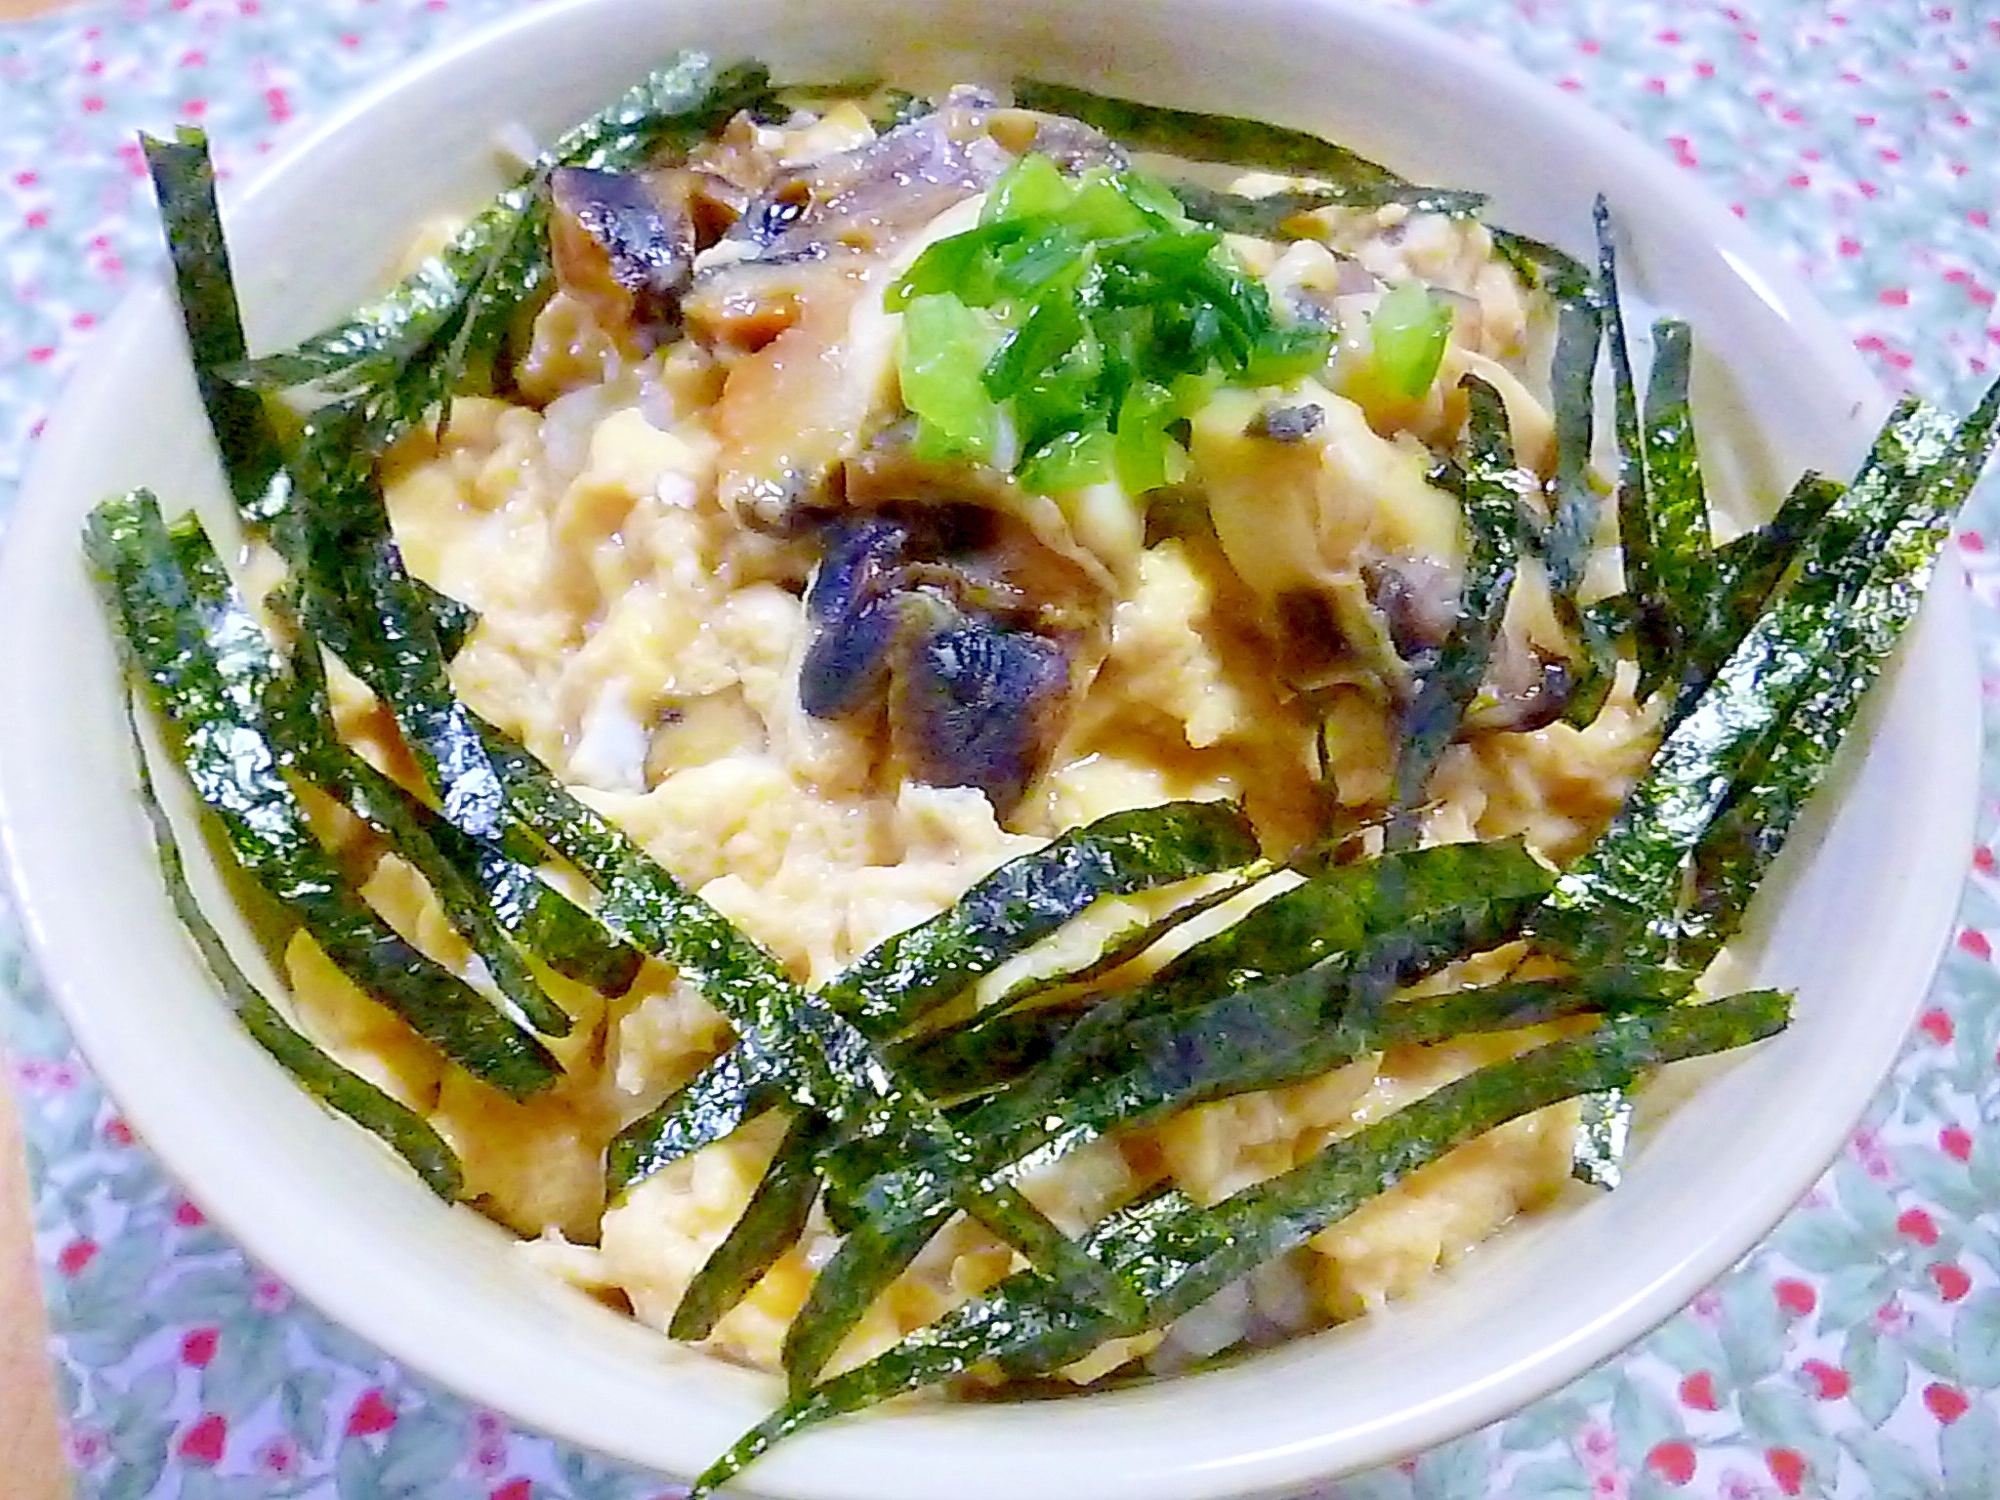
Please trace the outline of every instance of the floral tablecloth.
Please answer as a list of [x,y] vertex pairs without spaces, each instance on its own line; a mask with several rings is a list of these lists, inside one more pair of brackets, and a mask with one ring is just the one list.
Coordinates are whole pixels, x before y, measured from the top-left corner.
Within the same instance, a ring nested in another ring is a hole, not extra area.
[[[1513,1419],[1404,1463],[1328,1488],[1323,1500],[1424,1500],[1811,1496],[2000,1498],[2000,1056],[2000,888],[1992,852],[1996,745],[1991,736],[1980,831],[1949,958],[1899,1064],[1836,1166],[1767,1243],[1643,1345]],[[80,1500],[327,1500],[649,1500],[677,1489],[520,1429],[416,1378],[314,1314],[215,1232],[163,1176],[78,1058],[0,906],[0,1020],[30,1148],[36,1243],[54,1329],[50,1348]],[[1813,285],[1887,383],[1964,409],[1999,364],[2000,25],[1986,0],[1510,0],[1413,0],[1409,7],[1580,96],[1699,176]],[[320,112],[404,59],[501,13],[519,0],[127,0],[0,30],[0,525],[43,418],[95,325],[160,257],[134,131],[195,119],[211,130],[226,174],[250,171],[281,125]],[[2000,693],[2000,567],[1982,538],[2000,496],[1989,483],[1958,539],[1973,579],[1987,697]]]

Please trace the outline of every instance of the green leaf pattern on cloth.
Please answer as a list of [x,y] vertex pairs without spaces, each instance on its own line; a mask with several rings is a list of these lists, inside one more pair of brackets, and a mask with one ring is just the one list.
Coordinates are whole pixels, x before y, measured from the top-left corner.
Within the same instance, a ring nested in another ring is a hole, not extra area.
[[[1505,1422],[1399,1464],[1317,1490],[1315,1500],[1778,1500],[1991,1500],[2000,1494],[2000,1093],[2000,880],[1992,848],[1999,747],[1989,733],[1987,799],[1951,955],[1901,1060],[1841,1159],[1770,1240],[1681,1314],[1624,1356]],[[0,1026],[28,1137],[36,1241],[53,1322],[51,1353],[81,1500],[656,1500],[678,1487],[575,1451],[430,1386],[314,1314],[246,1260],[170,1185],[83,1068],[0,907]],[[2000,19],[1972,0],[1898,6],[1744,0],[1404,0],[1400,7],[1504,54],[1625,125],[1732,205],[1844,322],[1884,382],[1963,409],[2000,361],[2000,208],[1991,145],[2000,135]],[[252,169],[280,125],[323,112],[404,59],[516,7],[512,0],[126,0],[0,29],[0,524],[43,417],[94,327],[160,258],[134,132],[194,119],[215,139],[225,182]],[[1990,485],[1959,539],[1977,599],[1985,698],[2000,696],[2000,530]]]

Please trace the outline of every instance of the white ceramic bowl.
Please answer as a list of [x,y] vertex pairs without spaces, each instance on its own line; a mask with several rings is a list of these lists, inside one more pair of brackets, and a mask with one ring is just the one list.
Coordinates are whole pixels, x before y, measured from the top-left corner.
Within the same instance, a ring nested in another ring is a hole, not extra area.
[[[1976,692],[1966,616],[1955,574],[1935,600],[1886,700],[1874,703],[1866,758],[1849,755],[1837,810],[1820,808],[1764,916],[1763,978],[1798,987],[1799,1019],[1788,1033],[1710,1079],[1645,1144],[1622,1191],[1506,1235],[1423,1296],[1382,1315],[1215,1372],[1064,1402],[879,1412],[785,1444],[748,1476],[754,1491],[817,1500],[1175,1500],[1269,1492],[1390,1459],[1493,1420],[1571,1378],[1649,1330],[1758,1240],[1831,1158],[1892,1059],[1933,967],[1965,867],[1976,778]],[[573,0],[536,7],[395,77],[296,142],[228,206],[255,346],[267,349],[316,328],[378,285],[418,221],[491,192],[494,131],[514,120],[543,135],[588,113],[681,45],[770,59],[781,78],[839,78],[877,69],[922,83],[1033,72],[1194,108],[1236,111],[1322,131],[1419,178],[1489,190],[1494,221],[1580,249],[1592,194],[1606,191],[1629,244],[1628,273],[1649,300],[1690,316],[1713,362],[1699,389],[1712,435],[1735,434],[1730,467],[1773,494],[1804,464],[1844,475],[1867,444],[1883,402],[1844,338],[1688,178],[1547,88],[1414,22],[1332,0]],[[489,1223],[440,1206],[370,1140],[315,1107],[235,1027],[205,981],[168,909],[132,793],[110,650],[77,556],[79,518],[104,493],[141,483],[219,513],[220,485],[163,294],[143,291],[100,336],[36,453],[0,578],[0,788],[13,887],[48,980],[88,1057],[139,1131],[225,1229],[326,1313],[414,1368],[537,1428],[670,1474],[690,1475],[764,1412],[775,1382],[677,1347],[527,1270]]]

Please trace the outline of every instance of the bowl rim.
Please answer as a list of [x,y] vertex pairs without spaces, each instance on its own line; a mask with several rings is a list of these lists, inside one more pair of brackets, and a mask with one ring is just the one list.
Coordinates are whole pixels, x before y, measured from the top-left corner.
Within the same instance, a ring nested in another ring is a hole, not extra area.
[[[1793,1191],[1721,1216],[1699,1255],[1626,1300],[1611,1316],[1575,1332],[1529,1368],[1509,1370],[1457,1401],[1412,1411],[1375,1431],[1330,1469],[1324,1443],[1302,1441],[1249,1454],[1213,1452],[1177,1485],[1115,1491],[1152,1499],[1268,1491],[1393,1459],[1481,1425],[1572,1379],[1667,1318],[1757,1241],[1818,1176],[1852,1127],[1852,1114],[1792,1156]],[[1295,0],[1421,56],[1448,56],[1451,67],[1504,100],[1552,116],[1595,144],[1634,185],[1670,198],[1717,244],[1744,280],[1791,325],[1827,383],[1838,384],[1863,407],[1882,395],[1846,337],[1736,219],[1663,159],[1599,115],[1515,66],[1408,16],[1345,0]],[[57,484],[61,444],[70,440],[68,412],[83,409],[122,345],[159,313],[158,283],[135,292],[94,338],[30,463],[0,553],[0,638],[33,639],[27,571],[54,555],[38,496]],[[430,87],[486,52],[621,0],[550,0],[471,30],[449,44],[420,54],[318,119],[301,122],[227,204],[242,210],[391,98]],[[0,840],[17,913],[47,984],[94,1068],[109,1047],[87,997],[69,982],[51,913],[35,874],[34,838],[15,778],[22,737],[0,724]],[[489,1373],[409,1345],[401,1330],[358,1288],[302,1274],[294,1286],[307,1301],[429,1377],[569,1437],[575,1423],[522,1411],[519,1400],[498,1399]],[[203,1194],[218,1223],[255,1259],[296,1273],[298,1236],[281,1231],[241,1193]],[[830,1431],[801,1438],[770,1463],[777,1493],[869,1496],[869,1489],[820,1489],[813,1466],[857,1449],[847,1433]],[[1928,614],[1964,660],[1971,660],[1962,590],[1940,586]],[[1952,867],[1933,942],[1907,963],[1927,977],[1946,941],[1963,862]],[[890,1433],[937,1425],[937,1413],[888,1414],[879,1426]],[[1979,765],[1975,714],[1975,732],[1941,779]],[[173,1133],[137,1111],[133,1122],[147,1139],[172,1143]],[[998,1408],[994,1431],[1020,1437],[1018,1415]],[[182,1162],[169,1145],[155,1150],[167,1172],[179,1176]],[[635,1461],[600,1435],[572,1438]],[[0,663],[0,691],[16,681],[11,664]],[[1908,1004],[1913,1012],[1926,986],[1916,982]],[[1972,822],[1968,801],[1964,841],[1969,854]],[[1074,1494],[1115,1492],[1095,1485]],[[761,1489],[765,1465],[750,1478]]]

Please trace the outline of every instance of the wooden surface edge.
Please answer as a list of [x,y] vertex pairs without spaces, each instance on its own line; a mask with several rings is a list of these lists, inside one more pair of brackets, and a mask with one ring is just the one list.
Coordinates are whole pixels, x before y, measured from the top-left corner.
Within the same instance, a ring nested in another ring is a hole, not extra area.
[[25,20],[65,8],[75,0],[0,0],[0,22]]
[[[30,1200],[18,1120],[9,1089],[0,1083],[0,1478],[6,1500],[68,1500],[71,1490],[48,1369],[46,1315],[32,1254]],[[0,0],[0,23],[29,20],[67,7],[73,0]]]
[[16,1109],[6,1087],[0,1085],[0,1475],[6,1500],[63,1500],[70,1492],[47,1362],[47,1331],[41,1288],[33,1263],[30,1235],[29,1193]]

